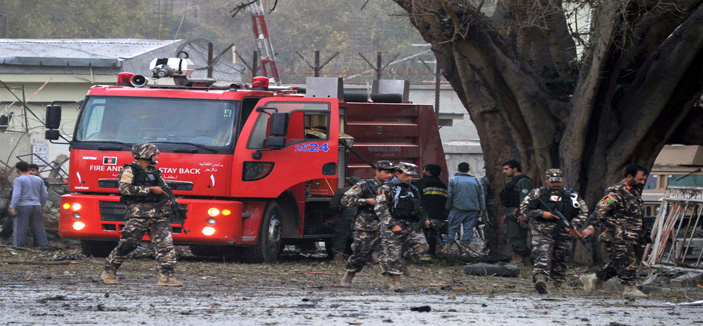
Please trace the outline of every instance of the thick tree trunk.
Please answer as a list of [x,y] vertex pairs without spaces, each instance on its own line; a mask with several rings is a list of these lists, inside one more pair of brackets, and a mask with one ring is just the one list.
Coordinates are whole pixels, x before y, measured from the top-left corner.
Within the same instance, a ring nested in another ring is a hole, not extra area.
[[619,180],[624,166],[635,163],[650,166],[663,146],[670,141],[703,144],[700,125],[690,125],[696,121],[701,122],[699,107],[694,115],[691,110],[703,91],[703,0],[688,0],[675,7],[664,7],[658,2],[607,1],[597,8],[589,44],[578,68],[573,64],[579,60],[568,30],[561,2],[553,0],[530,1],[510,0],[499,1],[493,17],[485,17],[468,1],[395,0],[409,15],[411,21],[432,48],[448,80],[462,100],[479,132],[488,174],[493,176],[495,189],[501,190],[504,183],[500,170],[502,162],[515,158],[523,164],[525,172],[540,184],[544,171],[555,166],[565,170],[567,186],[575,188],[593,209],[606,187]]

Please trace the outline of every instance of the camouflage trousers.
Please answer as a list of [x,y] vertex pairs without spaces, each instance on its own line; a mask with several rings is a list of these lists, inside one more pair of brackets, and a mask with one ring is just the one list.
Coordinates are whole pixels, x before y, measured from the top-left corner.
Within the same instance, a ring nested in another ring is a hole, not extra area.
[[[572,243],[572,237],[560,226],[554,222],[544,222],[534,221],[531,228],[532,242],[532,256],[534,260],[533,271],[533,278],[540,274],[549,276],[556,284],[561,284],[564,282],[567,268],[566,259]],[[559,231],[555,235],[555,229]]]
[[615,231],[607,230],[602,233],[601,239],[605,244],[610,262],[596,272],[597,277],[602,281],[606,281],[615,276],[617,276],[621,283],[625,285],[635,285],[637,276],[638,263],[637,259],[636,248],[639,244],[639,236],[636,232],[626,231],[618,227]]
[[379,240],[379,231],[368,231],[356,230],[354,233],[354,240],[352,246],[352,254],[349,258],[346,264],[347,271],[352,272],[360,272],[367,263],[371,261],[372,252]]
[[128,254],[137,248],[139,242],[147,231],[156,251],[156,259],[160,266],[161,273],[165,275],[172,276],[174,272],[174,268],[176,264],[176,255],[171,234],[171,226],[168,217],[162,216],[157,217],[132,217],[126,220],[122,233],[122,238],[117,246],[109,255],[106,260],[104,267],[105,270],[117,271],[123,263]]
[[[381,234],[381,250],[380,263],[382,268],[383,274],[399,275],[403,275],[403,267],[402,260],[403,258],[414,261],[419,261],[421,255],[427,252],[429,247],[423,233],[415,230],[415,224],[410,222],[403,221],[399,224],[402,229],[401,233],[393,233],[390,228],[383,228]],[[407,249],[403,254],[403,248]]]

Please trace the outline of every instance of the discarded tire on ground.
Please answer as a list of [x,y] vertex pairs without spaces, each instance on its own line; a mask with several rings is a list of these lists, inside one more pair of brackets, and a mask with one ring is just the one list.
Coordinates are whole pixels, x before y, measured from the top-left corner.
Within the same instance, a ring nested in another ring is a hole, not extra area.
[[463,270],[465,274],[479,276],[489,276],[512,277],[518,277],[520,273],[520,269],[514,265],[501,265],[481,263],[477,263],[475,264],[471,264],[464,266]]

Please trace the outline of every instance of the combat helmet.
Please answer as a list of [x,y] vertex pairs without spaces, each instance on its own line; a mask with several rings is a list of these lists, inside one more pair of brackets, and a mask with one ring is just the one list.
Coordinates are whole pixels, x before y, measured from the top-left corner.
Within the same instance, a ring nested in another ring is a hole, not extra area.
[[393,171],[395,170],[395,166],[393,162],[386,160],[379,160],[376,164],[376,169],[382,171],[384,170],[389,171]]
[[398,165],[397,170],[408,175],[413,176],[418,176],[418,166],[414,164],[405,162],[400,162]]
[[137,159],[151,160],[152,156],[159,154],[160,152],[157,147],[153,144],[149,143],[141,143],[133,146],[132,149],[132,156]]
[[545,174],[545,177],[548,182],[562,182],[563,180],[563,176],[564,174],[562,170],[557,168],[552,168],[548,170],[547,170]]

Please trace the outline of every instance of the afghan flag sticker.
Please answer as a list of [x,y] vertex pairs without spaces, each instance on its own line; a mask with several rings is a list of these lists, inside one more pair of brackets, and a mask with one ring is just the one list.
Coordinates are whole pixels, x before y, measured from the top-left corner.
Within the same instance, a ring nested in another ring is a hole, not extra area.
[[605,206],[609,203],[613,202],[615,200],[609,196],[604,198],[603,199],[599,204],[598,206]]
[[103,157],[103,164],[106,165],[116,165],[117,163],[117,157]]

